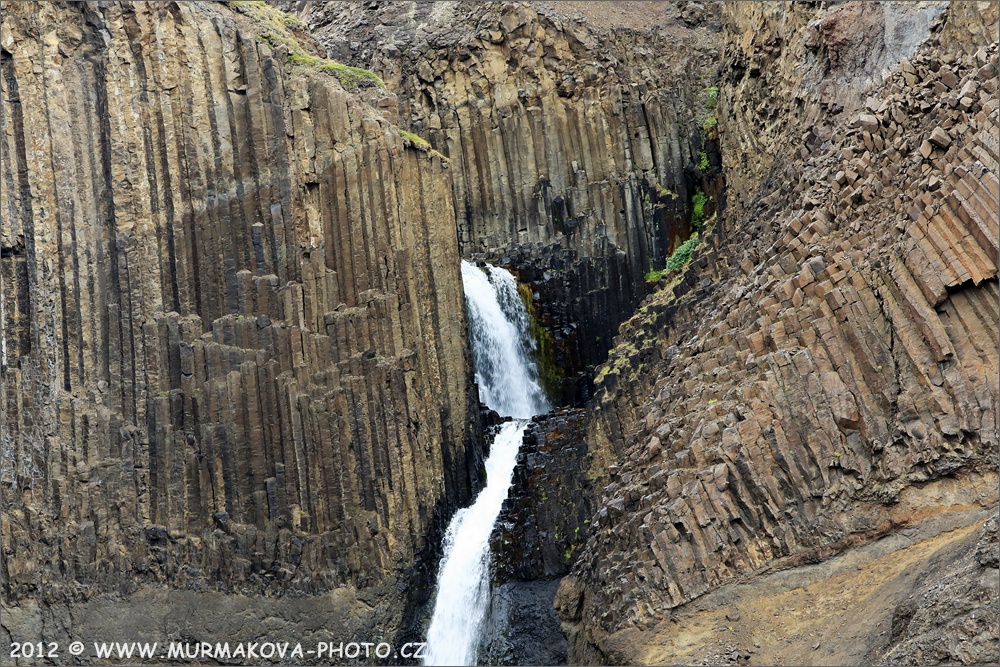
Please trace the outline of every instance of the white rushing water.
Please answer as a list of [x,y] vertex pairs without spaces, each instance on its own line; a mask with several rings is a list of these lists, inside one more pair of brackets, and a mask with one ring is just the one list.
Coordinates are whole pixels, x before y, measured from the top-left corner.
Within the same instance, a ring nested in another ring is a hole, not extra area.
[[514,277],[504,269],[488,265],[486,272],[463,260],[462,271],[476,376],[482,402],[503,416],[514,417],[515,421],[503,424],[492,445],[486,463],[487,483],[472,505],[457,512],[446,531],[438,577],[436,601],[427,637],[425,665],[475,665],[483,623],[490,604],[490,557],[489,538],[510,487],[518,452],[529,417],[548,411],[550,407],[539,382],[528,315],[520,298]]
[[470,262],[462,261],[462,275],[465,292],[474,365],[482,402],[503,416],[528,418],[548,410],[549,406],[539,381],[530,329],[530,320],[520,296],[514,276],[503,268],[487,265],[488,274]]

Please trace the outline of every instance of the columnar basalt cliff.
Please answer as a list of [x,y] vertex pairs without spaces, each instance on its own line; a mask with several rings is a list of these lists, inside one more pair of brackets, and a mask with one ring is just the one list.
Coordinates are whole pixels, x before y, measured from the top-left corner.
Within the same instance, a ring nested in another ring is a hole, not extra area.
[[[275,2],[2,3],[0,30],[0,646],[12,640],[253,641],[264,635],[307,641],[422,641],[443,528],[481,486],[484,420],[471,370],[459,258],[488,259],[517,273],[542,354],[542,376],[561,408],[528,426],[511,492],[493,532],[495,591],[480,658],[501,662],[608,664],[994,664],[1000,659],[997,520],[1000,410],[998,2],[370,2]],[[649,277],[697,226],[690,263]]]
[[[989,25],[959,49],[946,41],[970,18],[964,2],[936,9],[913,5],[921,50],[870,61],[875,69],[846,82],[823,77],[836,51],[850,55],[873,34],[886,34],[889,4],[864,21],[864,2],[832,7],[741,3],[726,7],[727,57],[720,97],[720,129],[734,205],[714,228],[679,282],[651,297],[624,326],[598,382],[587,436],[590,446],[616,457],[585,549],[556,599],[570,635],[570,662],[723,664],[759,659],[762,664],[868,664],[882,660],[992,662],[998,659],[995,562],[972,553],[997,548],[995,528],[982,528],[985,517],[996,513],[998,425],[997,155],[997,3],[983,3],[973,25]],[[891,555],[853,547],[893,535],[898,563],[910,562],[915,581],[882,564]],[[821,86],[802,84],[805,59],[794,45],[817,38]],[[935,587],[975,591],[975,602],[952,608],[927,602]],[[836,592],[830,575],[853,563],[874,572],[862,585],[841,574]],[[814,600],[780,600],[774,591],[815,584]],[[962,562],[960,580],[941,585],[941,562]],[[876,597],[843,597],[845,588],[881,587]],[[824,29],[841,21],[854,22],[849,34]],[[830,107],[838,84],[847,88],[840,107]],[[831,559],[824,575],[805,565]]]
[[[290,59],[287,48],[258,39],[259,19],[210,3],[4,3],[2,30],[0,337],[2,344],[0,447],[2,633],[22,640],[71,636],[104,613],[143,617],[152,640],[199,636],[195,626],[209,618],[226,640],[257,632],[237,615],[252,610],[254,595],[318,597],[272,603],[276,623],[307,623],[338,639],[398,631],[419,551],[434,550],[447,514],[470,499],[480,471],[478,408],[470,408],[470,381],[455,218],[446,165],[424,152],[406,149],[396,126],[322,70]],[[88,603],[96,614],[60,615],[59,604]],[[396,101],[374,88],[367,96],[391,111]]]
[[[552,362],[569,381],[553,381],[558,398],[581,401],[589,396],[589,382],[577,373],[604,360],[613,334],[646,292],[645,273],[663,267],[664,258],[688,236],[692,198],[699,189],[717,188],[718,157],[711,139],[705,143],[706,90],[714,84],[720,45],[717,12],[701,10],[695,28],[681,21],[673,3],[637,3],[641,8],[583,7],[573,4],[508,3],[394,2],[377,4],[279,2],[308,23],[332,57],[378,71],[400,98],[400,121],[450,159],[462,254],[502,262],[532,287],[539,304],[539,318],[553,339]],[[630,25],[617,17],[608,28],[574,11],[635,14]],[[698,170],[702,151],[712,159]]]

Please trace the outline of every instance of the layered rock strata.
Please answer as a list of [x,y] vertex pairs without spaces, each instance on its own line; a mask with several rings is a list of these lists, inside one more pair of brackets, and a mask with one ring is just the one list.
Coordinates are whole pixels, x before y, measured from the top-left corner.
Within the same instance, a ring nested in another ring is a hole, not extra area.
[[[962,508],[995,506],[998,433],[998,316],[997,43],[948,51],[940,42],[965,19],[958,3],[929,28],[933,43],[870,85],[859,109],[823,117],[827,130],[820,141],[798,140],[793,117],[758,106],[755,114],[720,120],[723,145],[764,138],[770,112],[777,113],[781,140],[761,149],[773,166],[762,176],[729,163],[729,181],[745,188],[744,200],[717,224],[679,281],[651,298],[625,326],[599,379],[587,436],[591,446],[617,456],[586,546],[557,600],[570,634],[570,662],[637,661],[671,628],[659,624],[713,589],[775,569],[821,560],[930,516]],[[724,80],[756,76],[741,48],[774,27],[758,16],[758,23],[730,32]],[[722,108],[750,108],[738,85],[722,92]],[[864,11],[852,2],[845,9],[797,8],[788,13],[814,12],[807,22],[828,18],[827,11]],[[726,12],[771,12],[771,6],[740,6]],[[774,87],[796,87],[776,68]],[[958,489],[944,490],[952,477],[961,481]],[[794,42],[795,30],[780,35]]]
[[[541,320],[554,340],[553,364],[562,369],[565,383],[555,382],[557,398],[580,403],[589,397],[589,379],[579,373],[605,360],[611,337],[646,292],[643,275],[663,266],[664,258],[688,236],[692,199],[705,177],[721,167],[712,146],[705,145],[706,90],[713,85],[720,42],[717,11],[702,10],[695,28],[669,13],[674,3],[655,3],[632,10],[644,16],[641,29],[604,16],[606,28],[572,11],[575,4],[445,2],[333,3],[278,3],[295,10],[333,57],[376,70],[400,96],[400,121],[450,159],[454,199],[463,255],[503,262],[529,284],[547,309]],[[587,12],[623,14],[603,3]],[[697,169],[704,149],[712,155],[703,172]]]
[[[338,609],[354,633],[378,625],[384,637],[398,629],[419,552],[432,548],[449,512],[468,501],[479,480],[478,410],[468,408],[470,376],[451,187],[442,160],[405,147],[396,127],[328,75],[259,39],[255,21],[217,3],[3,3],[0,228],[2,378],[0,388],[0,491],[2,498],[0,589],[5,607],[19,605],[25,632],[70,632],[73,621],[52,606],[131,594],[145,587],[258,595],[319,594],[316,609]],[[209,596],[208,610],[227,598]]]

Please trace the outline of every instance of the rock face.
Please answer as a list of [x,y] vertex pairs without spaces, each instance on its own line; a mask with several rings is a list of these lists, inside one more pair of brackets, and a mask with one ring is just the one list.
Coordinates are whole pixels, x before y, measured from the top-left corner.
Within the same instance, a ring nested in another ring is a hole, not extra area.
[[73,630],[58,606],[138,594],[150,587],[178,591],[205,616],[230,604],[210,590],[247,596],[333,593],[284,607],[292,622],[318,612],[342,614],[348,636],[365,636],[377,622],[383,637],[400,629],[407,592],[450,513],[472,496],[481,464],[478,410],[469,408],[469,368],[451,186],[442,160],[405,148],[397,129],[386,120],[396,102],[389,96],[378,112],[317,68],[289,61],[287,49],[258,39],[259,20],[216,3],[4,4],[1,34],[3,114],[0,118],[0,273],[2,360],[0,388],[0,490],[2,501],[0,580],[6,628],[21,641]]
[[[720,107],[720,129],[733,203],[674,287],[654,294],[624,326],[610,360],[599,378],[586,438],[593,448],[616,456],[586,547],[556,599],[570,636],[569,662],[658,662],[647,650],[670,637],[669,618],[689,610],[697,599],[721,587],[775,569],[817,562],[932,515],[995,505],[998,429],[997,149],[997,43],[968,44],[951,51],[945,44],[968,17],[960,3],[926,24],[931,43],[855,91],[860,108],[830,109],[835,83],[829,89],[805,87],[796,44],[808,42],[811,28],[854,16],[864,35],[888,29],[856,2],[833,8],[744,3],[726,8],[727,42]],[[995,644],[974,642],[930,655],[919,639],[891,650],[913,659],[996,661]],[[995,616],[981,614],[995,596],[995,576],[990,593],[956,615],[978,611],[982,631],[996,634]],[[773,653],[774,659],[801,664],[824,660],[814,653]],[[926,618],[937,613],[925,598],[912,631],[929,632]],[[868,62],[846,44],[839,43],[840,61]],[[983,590],[979,584],[952,582],[949,590]],[[995,2],[983,16],[996,36]],[[765,85],[769,91],[790,91],[762,106]],[[828,65],[833,42],[822,42]],[[888,646],[869,637],[868,649]],[[879,68],[892,61],[872,56]]]
[[583,438],[587,414],[581,409],[563,409],[535,418],[526,431],[514,472],[512,485],[491,538],[495,591],[480,652],[481,664],[566,664],[567,644],[553,603],[561,578],[569,572],[587,535],[597,496],[597,484],[605,463],[596,459]]
[[995,514],[979,530],[965,540],[957,557],[935,559],[936,569],[921,578],[915,591],[895,609],[892,620],[892,639],[895,643],[880,656],[882,665],[959,663],[966,664],[990,664],[1000,652],[998,605],[997,583],[1000,551],[998,536],[998,520]]
[[[706,90],[713,85],[720,43],[717,8],[703,8],[694,28],[683,22],[672,3],[639,3],[642,8],[580,7],[590,18],[573,13],[578,3],[509,3],[396,2],[374,3],[283,3],[307,23],[332,56],[377,71],[400,96],[399,119],[450,159],[454,201],[463,255],[503,262],[533,288],[546,310],[539,316],[553,338],[553,360],[567,382],[554,390],[567,402],[589,398],[589,381],[578,373],[605,360],[611,337],[646,292],[643,276],[651,269],[662,269],[665,256],[688,236],[692,196],[707,187],[719,165],[711,138],[705,141]],[[699,171],[703,150],[713,158]]]
[[594,486],[603,462],[595,461],[584,440],[585,414],[582,410],[568,409],[535,418],[525,433],[524,442],[519,453],[512,486],[493,534],[493,549],[498,579],[524,581],[556,578],[567,574],[575,558],[575,551],[583,542],[581,534],[586,535],[593,512],[596,493]]
[[[289,2],[330,56],[378,71],[398,97],[385,93],[374,74],[336,67],[292,47],[314,39],[262,3],[3,3],[0,39],[0,640],[257,640],[262,606],[275,633],[330,641],[418,639],[441,530],[480,485],[482,418],[471,383],[458,257],[500,261],[520,275],[557,396],[587,406],[535,421],[495,538],[498,588],[483,656],[501,662],[744,664],[997,662],[997,569],[998,323],[997,3],[559,3],[311,3]],[[714,219],[686,268],[649,297],[644,279],[689,234],[698,192]],[[600,363],[619,324],[616,346],[592,385],[587,368]]]

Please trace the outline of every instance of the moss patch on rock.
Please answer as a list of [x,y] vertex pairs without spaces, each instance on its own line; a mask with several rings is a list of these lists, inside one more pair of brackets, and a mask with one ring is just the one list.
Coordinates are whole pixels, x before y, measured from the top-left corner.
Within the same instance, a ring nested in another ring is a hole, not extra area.
[[[250,19],[254,27],[257,38],[275,48],[281,46],[288,50],[288,61],[294,65],[310,68],[323,73],[336,76],[344,88],[351,89],[368,86],[375,86],[385,89],[385,83],[376,73],[362,68],[347,65],[309,53],[302,45],[302,39],[308,40],[307,26],[300,20],[263,1],[234,1],[229,3],[233,9]],[[294,33],[301,33],[301,38]]]
[[538,355],[537,361],[540,380],[544,389],[549,397],[560,397],[563,393],[564,372],[556,362],[556,342],[554,336],[550,330],[542,324],[533,299],[533,291],[529,284],[518,283],[518,291],[528,313],[530,322],[531,334],[535,342]]

